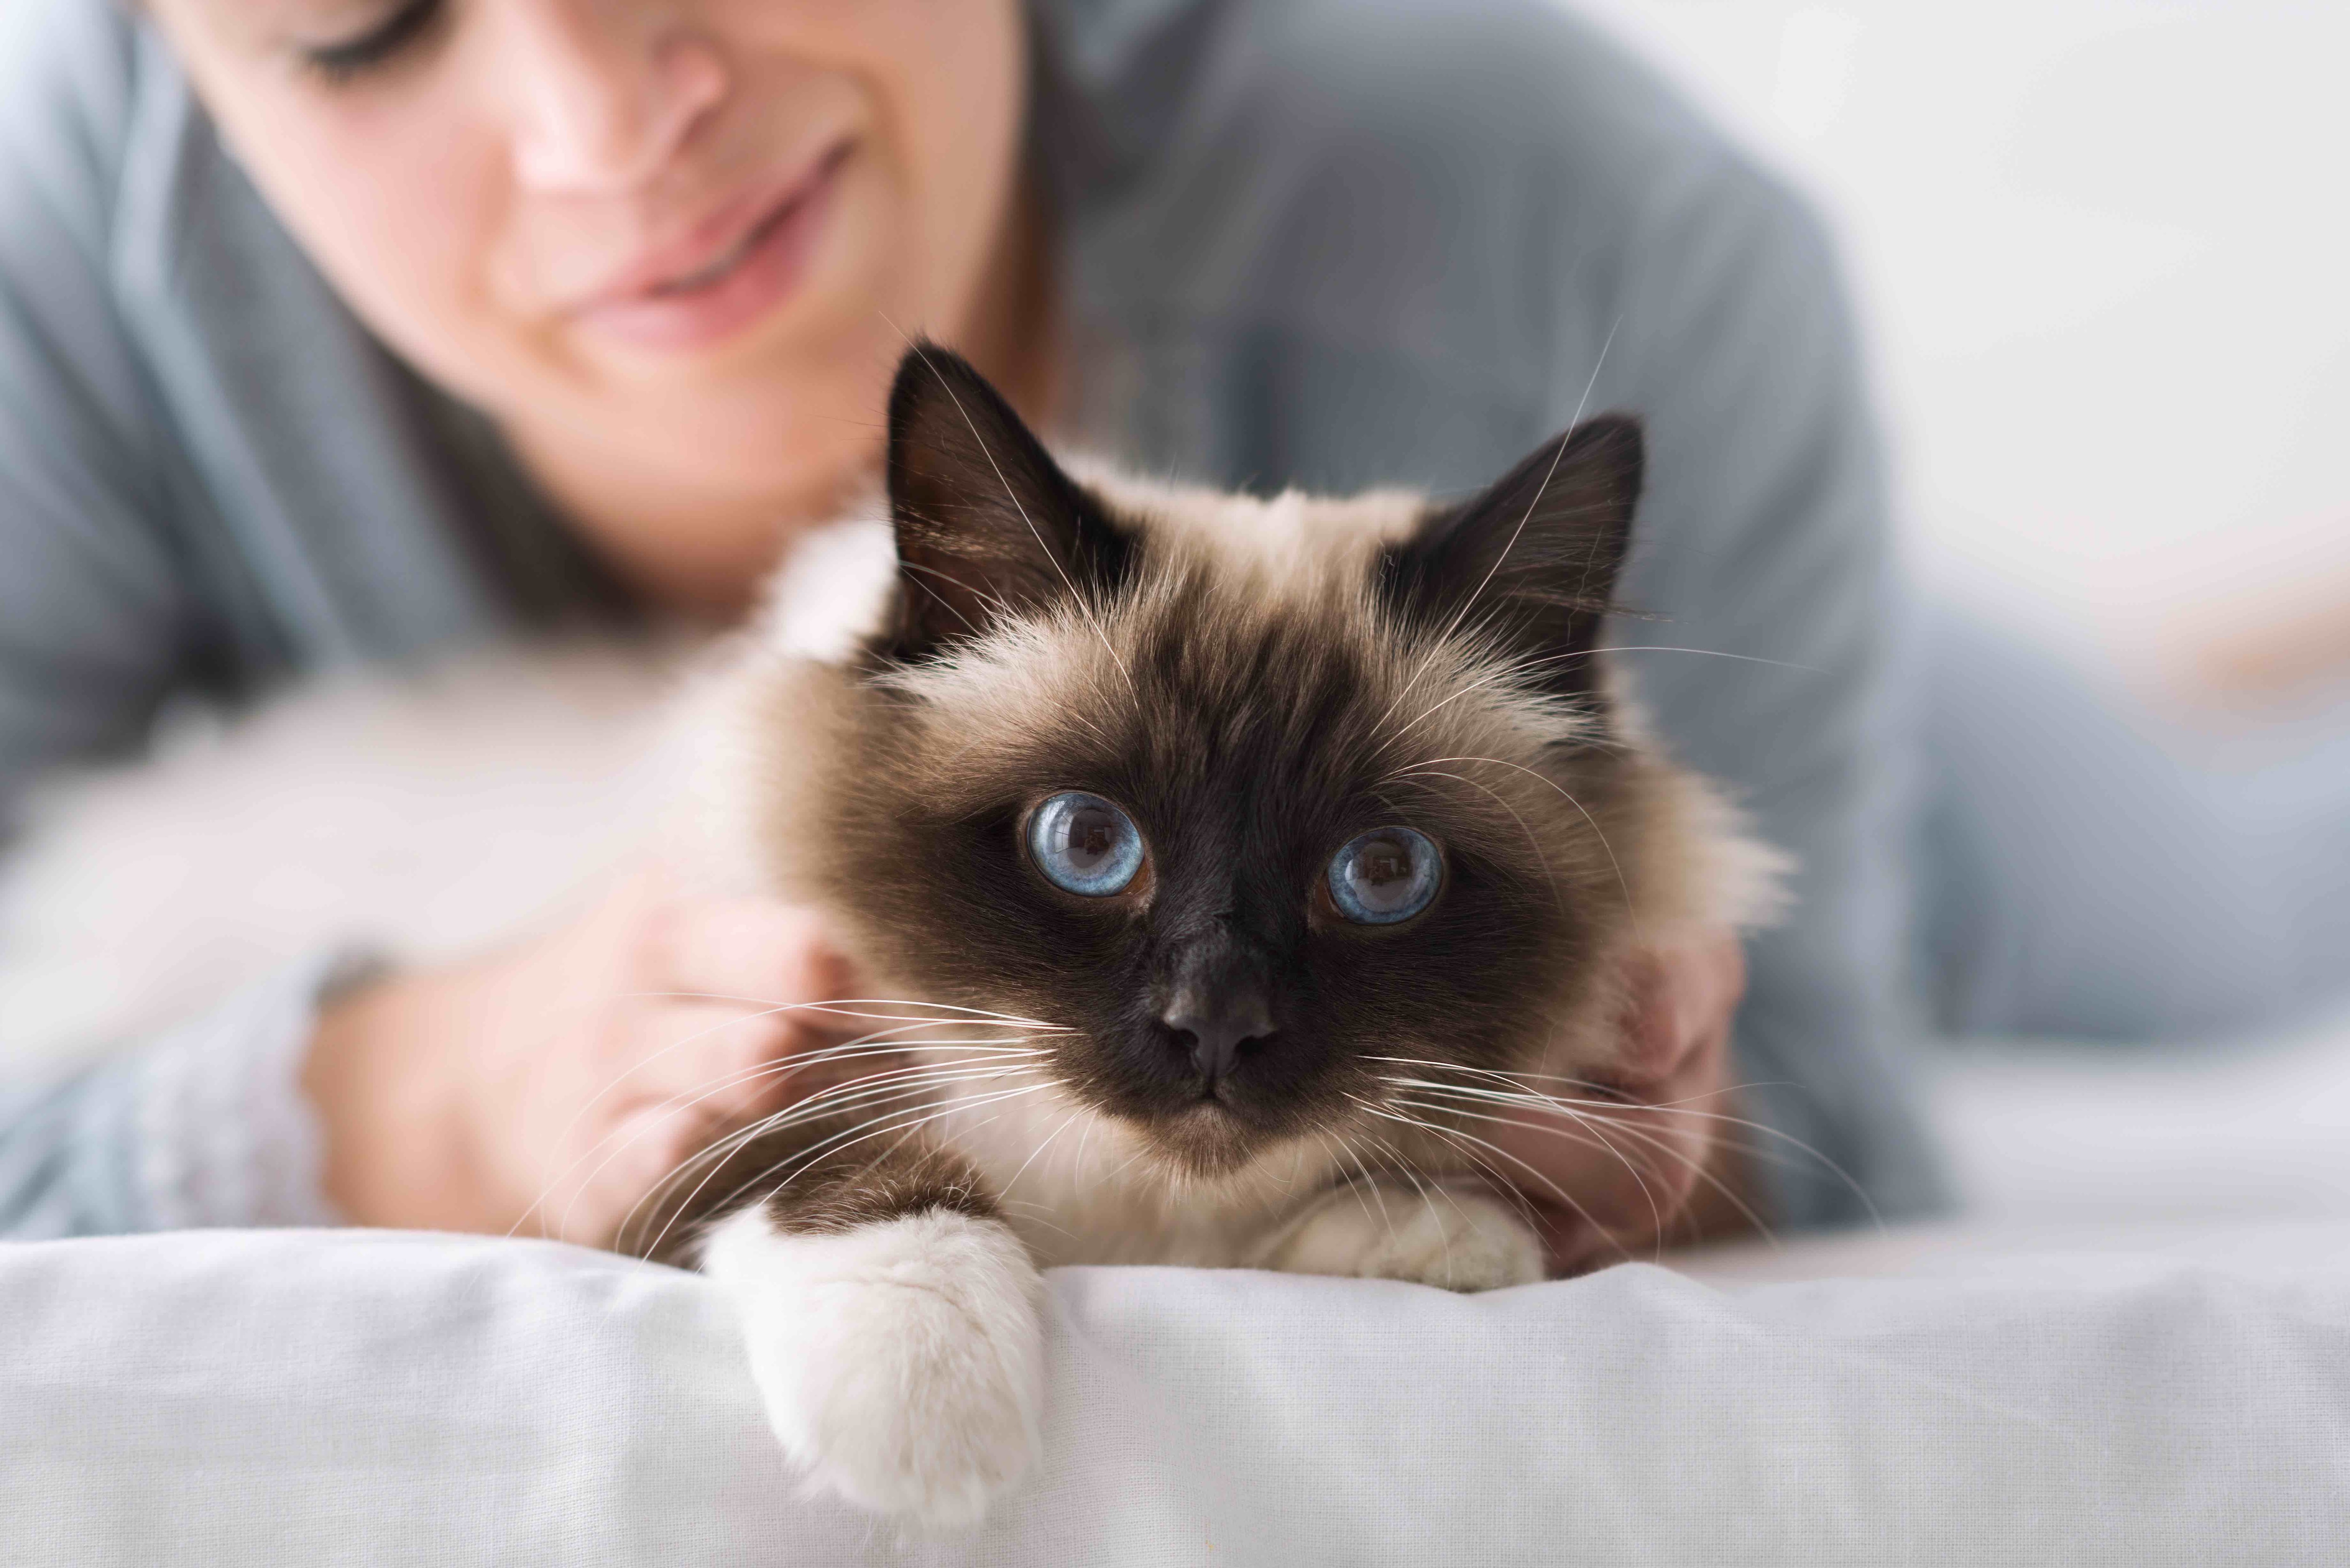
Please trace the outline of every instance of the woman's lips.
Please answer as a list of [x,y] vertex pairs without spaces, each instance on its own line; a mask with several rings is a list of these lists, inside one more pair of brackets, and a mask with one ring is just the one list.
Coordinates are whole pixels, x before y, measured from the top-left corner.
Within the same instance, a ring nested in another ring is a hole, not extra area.
[[723,340],[766,315],[792,293],[804,275],[806,262],[829,213],[841,168],[851,151],[846,142],[827,152],[808,174],[738,225],[722,216],[692,242],[688,254],[668,254],[631,268],[627,283],[603,292],[574,313],[575,323],[593,332],[640,349],[676,351],[705,347]]

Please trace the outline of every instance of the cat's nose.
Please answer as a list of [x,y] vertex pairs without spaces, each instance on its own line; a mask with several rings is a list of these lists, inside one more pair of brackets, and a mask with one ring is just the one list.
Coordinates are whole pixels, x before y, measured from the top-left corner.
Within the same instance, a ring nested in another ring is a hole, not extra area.
[[1180,985],[1160,1020],[1173,1033],[1178,1048],[1188,1050],[1192,1065],[1201,1074],[1211,1094],[1244,1057],[1262,1045],[1274,1032],[1270,1012],[1262,992],[1253,986]]

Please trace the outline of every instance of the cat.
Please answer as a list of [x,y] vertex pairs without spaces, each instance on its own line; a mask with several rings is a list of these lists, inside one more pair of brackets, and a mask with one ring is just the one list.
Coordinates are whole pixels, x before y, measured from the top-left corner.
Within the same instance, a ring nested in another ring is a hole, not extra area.
[[[1055,458],[968,364],[929,347],[905,360],[888,409],[887,523],[801,556],[703,722],[733,741],[732,820],[769,888],[829,912],[881,996],[923,999],[939,1015],[893,1029],[909,1062],[883,1088],[834,1090],[688,1168],[620,1242],[702,1267],[740,1304],[770,1417],[787,1449],[835,1490],[869,1509],[940,1526],[970,1522],[1017,1480],[1038,1446],[1041,1262],[1158,1262],[1382,1276],[1478,1290],[1540,1279],[1541,1245],[1479,1158],[1477,1094],[1539,1074],[1603,1081],[1616,1054],[1621,953],[1637,938],[1700,922],[1752,922],[1767,907],[1772,863],[1709,785],[1666,763],[1612,687],[1598,639],[1629,541],[1644,454],[1635,421],[1601,416],[1544,445],[1478,497],[1445,507],[1407,493],[1262,500],[1150,483]],[[837,587],[861,547],[867,591]]]
[[[1538,1281],[1544,1255],[1478,1133],[1500,1103],[1528,1103],[1543,1082],[1607,1083],[1633,945],[1686,929],[1767,920],[1783,866],[1711,784],[1672,764],[1647,734],[1599,641],[1630,539],[1645,458],[1638,422],[1605,414],[1544,443],[1481,494],[1448,505],[1408,491],[1263,499],[1141,481],[1104,464],[1055,457],[971,365],[927,343],[907,354],[889,397],[883,487],[868,514],[818,529],[794,549],[753,623],[704,662],[673,711],[693,753],[683,788],[614,765],[608,821],[669,811],[691,828],[661,840],[711,878],[822,909],[881,1002],[841,1005],[873,1026],[829,1054],[829,1086],[713,1144],[650,1194],[608,1244],[704,1272],[736,1306],[770,1425],[816,1485],[919,1530],[967,1528],[1021,1481],[1040,1449],[1043,1266],[1072,1262],[1158,1262],[1373,1276],[1476,1291]],[[588,678],[629,694],[592,711],[634,746],[650,701],[599,655]],[[278,768],[335,702],[313,696],[311,718],[263,720]],[[408,692],[398,709],[421,731],[463,704]],[[47,886],[68,889],[76,856],[35,844]],[[126,841],[120,800],[80,842]],[[60,943],[0,934],[68,974]],[[608,844],[573,856],[563,877],[622,853]],[[473,683],[474,719],[515,705]],[[459,852],[436,843],[410,856],[452,867]]]

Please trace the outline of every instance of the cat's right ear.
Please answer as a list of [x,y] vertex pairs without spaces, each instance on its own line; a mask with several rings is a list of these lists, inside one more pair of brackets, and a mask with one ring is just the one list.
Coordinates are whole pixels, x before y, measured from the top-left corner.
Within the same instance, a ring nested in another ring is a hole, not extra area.
[[911,659],[932,656],[954,642],[982,635],[1007,616],[1044,609],[1073,597],[1097,597],[1116,586],[1129,566],[1133,544],[1084,490],[1068,478],[1002,396],[962,358],[926,341],[915,344],[900,363],[889,401],[887,481],[900,576],[900,612],[889,649],[893,658]]

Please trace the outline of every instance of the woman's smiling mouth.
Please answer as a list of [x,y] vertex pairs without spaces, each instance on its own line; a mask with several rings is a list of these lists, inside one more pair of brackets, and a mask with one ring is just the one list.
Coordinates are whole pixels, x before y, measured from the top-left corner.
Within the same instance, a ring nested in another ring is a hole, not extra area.
[[717,214],[679,243],[660,248],[631,266],[572,314],[575,321],[593,333],[639,350],[671,352],[704,348],[724,340],[761,318],[795,292],[829,212],[841,171],[855,147],[845,140],[827,151],[805,174],[763,201],[744,201]]

